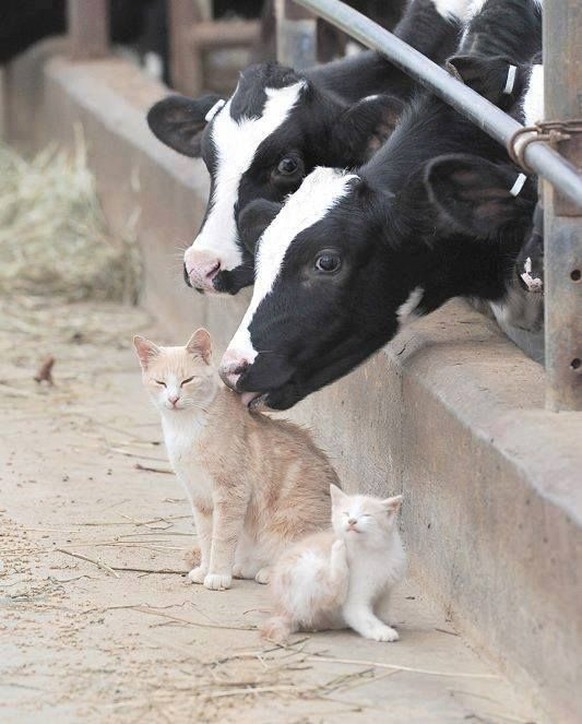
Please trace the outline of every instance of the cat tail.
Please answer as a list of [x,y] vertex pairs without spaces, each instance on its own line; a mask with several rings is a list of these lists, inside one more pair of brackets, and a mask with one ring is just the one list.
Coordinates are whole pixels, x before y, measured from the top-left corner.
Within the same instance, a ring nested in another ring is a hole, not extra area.
[[195,546],[184,554],[184,558],[185,562],[188,567],[188,571],[200,565],[201,559],[201,550],[199,546]]
[[282,615],[274,616],[261,624],[259,630],[262,637],[267,640],[278,644],[282,644],[286,642],[291,633],[294,633],[297,629],[295,628],[291,619]]

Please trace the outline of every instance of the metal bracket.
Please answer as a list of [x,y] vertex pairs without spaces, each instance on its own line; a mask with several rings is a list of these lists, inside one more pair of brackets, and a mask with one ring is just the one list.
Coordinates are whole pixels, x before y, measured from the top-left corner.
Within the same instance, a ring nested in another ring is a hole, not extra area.
[[[527,148],[531,143],[546,142],[562,154],[579,169],[582,175],[582,118],[563,121],[559,120],[539,122],[534,125],[519,129],[510,139],[507,145],[508,153],[513,162],[529,173],[534,173],[525,160],[524,154]],[[555,214],[559,216],[582,216],[581,209],[556,191],[554,199],[554,206]]]

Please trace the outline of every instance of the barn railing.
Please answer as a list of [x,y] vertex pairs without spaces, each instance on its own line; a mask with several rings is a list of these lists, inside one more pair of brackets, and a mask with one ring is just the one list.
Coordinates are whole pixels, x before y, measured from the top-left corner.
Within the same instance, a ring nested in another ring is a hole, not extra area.
[[[559,144],[559,152],[542,142],[522,146],[522,160],[542,178],[545,220],[545,333],[547,385],[547,407],[554,410],[582,410],[582,171],[582,132]],[[314,15],[322,18],[364,45],[378,51],[465,116],[504,146],[509,146],[521,125],[412,48],[358,12],[338,0],[275,0],[277,20],[278,60],[299,69],[314,63],[316,55],[316,24]],[[545,0],[544,16],[545,117],[565,122],[582,117],[581,71],[582,67],[582,15],[578,0]],[[108,0],[68,0],[69,28],[72,55],[78,59],[96,58],[108,53]],[[188,74],[188,55],[179,49],[184,45],[183,19],[192,11],[194,0],[167,0],[169,6],[171,62],[176,73],[181,67]]]

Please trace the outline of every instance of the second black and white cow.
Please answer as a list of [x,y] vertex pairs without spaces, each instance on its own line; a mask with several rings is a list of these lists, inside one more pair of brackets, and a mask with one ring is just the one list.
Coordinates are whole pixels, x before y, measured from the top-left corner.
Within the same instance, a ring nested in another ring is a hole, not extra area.
[[[376,53],[368,51],[357,56],[299,73],[275,64],[259,64],[245,70],[233,95],[226,102],[213,94],[194,100],[178,96],[169,97],[156,104],[149,112],[148,121],[154,134],[167,145],[184,155],[203,158],[210,175],[211,186],[208,207],[197,237],[184,254],[185,282],[201,291],[234,293],[253,282],[253,258],[239,235],[239,217],[250,202],[263,199],[279,203],[298,188],[304,177],[318,165],[349,167],[361,165],[391,132],[414,85],[408,77]],[[413,0],[394,33],[437,62],[443,61],[456,47],[462,27],[461,19],[473,0]]]

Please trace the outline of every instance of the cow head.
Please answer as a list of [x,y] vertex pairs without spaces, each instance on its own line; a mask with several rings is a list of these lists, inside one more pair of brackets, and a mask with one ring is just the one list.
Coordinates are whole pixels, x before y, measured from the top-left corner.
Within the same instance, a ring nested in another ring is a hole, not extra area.
[[277,64],[259,64],[245,70],[233,95],[226,102],[213,94],[194,100],[179,96],[170,96],[154,105],[147,116],[150,128],[161,141],[181,154],[203,158],[210,175],[210,199],[199,234],[184,255],[185,277],[188,284],[202,291],[234,293],[253,282],[253,257],[242,240],[239,228],[239,216],[250,203],[258,199],[281,203],[287,195],[297,190],[305,176],[318,164],[332,164],[346,167],[361,163],[391,134],[402,108],[402,103],[388,95],[376,95],[351,103],[344,102],[335,94],[319,88],[305,77]]

